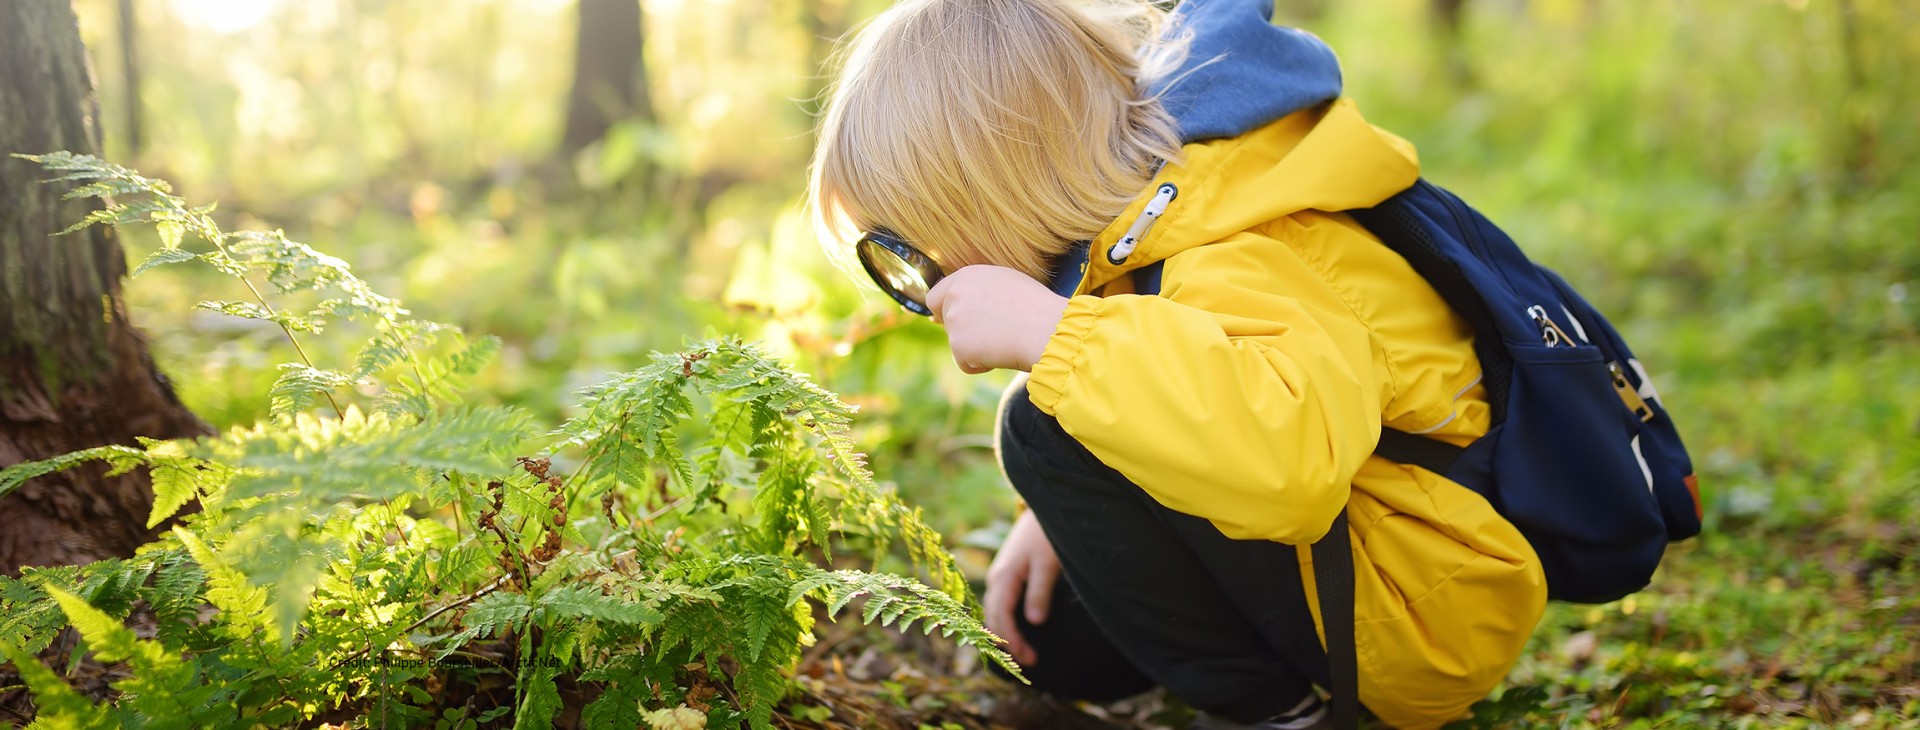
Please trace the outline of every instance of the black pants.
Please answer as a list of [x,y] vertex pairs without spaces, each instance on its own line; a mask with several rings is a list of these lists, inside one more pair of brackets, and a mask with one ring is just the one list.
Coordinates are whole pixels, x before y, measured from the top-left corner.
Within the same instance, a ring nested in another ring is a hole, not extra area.
[[1058,583],[1048,618],[1040,627],[1028,624],[1021,610],[1014,610],[1019,630],[1039,656],[1034,666],[1022,668],[1037,689],[1076,699],[1107,702],[1161,685],[1194,708],[1243,723],[1252,723],[1292,709],[1311,693],[1313,680],[1326,685],[1326,661],[1309,614],[1294,547],[1271,542],[1230,540],[1205,520],[1168,509],[1102,462],[1029,401],[1023,380],[1012,386],[1001,406],[998,439],[1000,460],[1010,481],[1026,501],[1060,557],[1066,580]]

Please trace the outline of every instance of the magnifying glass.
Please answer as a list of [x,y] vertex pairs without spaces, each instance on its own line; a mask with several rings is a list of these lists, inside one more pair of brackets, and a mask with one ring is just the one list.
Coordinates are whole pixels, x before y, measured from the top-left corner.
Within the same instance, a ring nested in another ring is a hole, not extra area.
[[945,275],[939,266],[930,258],[903,239],[884,229],[874,229],[864,234],[854,246],[862,266],[878,286],[907,310],[925,316],[931,316],[931,311],[925,304],[927,294]]

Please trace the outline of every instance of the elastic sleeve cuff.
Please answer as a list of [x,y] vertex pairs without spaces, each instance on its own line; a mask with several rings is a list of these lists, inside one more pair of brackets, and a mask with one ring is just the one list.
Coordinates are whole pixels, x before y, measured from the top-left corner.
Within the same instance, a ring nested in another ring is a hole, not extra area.
[[1048,415],[1056,415],[1055,408],[1064,395],[1075,366],[1085,346],[1085,338],[1100,315],[1105,303],[1103,298],[1091,296],[1072,297],[1039,361],[1034,364],[1027,386],[1029,398],[1035,406]]

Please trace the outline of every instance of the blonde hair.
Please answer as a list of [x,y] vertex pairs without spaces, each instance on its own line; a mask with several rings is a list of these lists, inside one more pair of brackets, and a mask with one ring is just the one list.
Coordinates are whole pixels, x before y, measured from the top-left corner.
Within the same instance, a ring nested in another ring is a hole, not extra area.
[[1185,58],[1185,38],[1168,27],[1168,14],[1141,0],[906,0],[871,20],[843,50],[844,63],[822,123],[811,168],[808,195],[813,221],[830,256],[846,266],[857,232],[882,227],[909,241],[949,271],[971,264],[1005,265],[1045,281],[1049,259],[1075,241],[1091,239],[1121,213],[1151,179],[1157,161],[1175,159],[1181,146],[1174,121],[1150,91]]

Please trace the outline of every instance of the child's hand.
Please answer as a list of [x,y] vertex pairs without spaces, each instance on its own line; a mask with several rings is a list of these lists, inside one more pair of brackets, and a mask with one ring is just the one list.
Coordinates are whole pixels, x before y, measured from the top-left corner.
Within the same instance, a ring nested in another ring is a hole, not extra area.
[[1057,554],[1032,512],[1028,511],[1018,517],[988,571],[985,594],[982,600],[986,626],[1005,641],[1006,649],[1022,667],[1037,664],[1037,653],[1018,629],[1016,611],[1024,612],[1027,623],[1037,626],[1043,624],[1048,616],[1055,585],[1062,570]]
[[1029,370],[1039,360],[1069,301],[1016,269],[988,265],[966,266],[945,277],[928,294],[926,302],[935,322],[945,325],[953,358],[967,373],[982,373],[999,368]]

